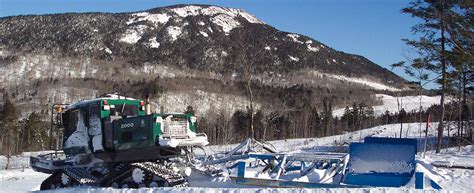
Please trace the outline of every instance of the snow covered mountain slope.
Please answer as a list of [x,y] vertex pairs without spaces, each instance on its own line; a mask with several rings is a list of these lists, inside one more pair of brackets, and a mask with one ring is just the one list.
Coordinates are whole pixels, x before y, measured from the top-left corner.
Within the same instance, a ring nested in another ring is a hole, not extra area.
[[[206,5],[178,5],[126,13],[76,13],[14,16],[0,18],[0,68],[3,73],[0,77],[0,99],[8,95],[25,109],[23,113],[35,109],[47,110],[52,103],[68,103],[106,93],[121,92],[140,99],[145,92],[153,95],[157,104],[170,98],[185,102],[189,97],[199,99],[203,97],[202,92],[221,104],[231,104],[230,107],[202,103],[194,105],[195,109],[212,109],[232,112],[237,109],[246,109],[246,90],[242,88],[242,77],[246,66],[251,66],[252,80],[256,86],[256,102],[264,106],[275,106],[275,104],[294,104],[292,97],[282,96],[275,97],[274,93],[318,93],[308,97],[319,103],[325,98],[332,98],[334,105],[350,103],[354,101],[369,100],[368,94],[383,91],[399,91],[406,88],[404,79],[361,56],[340,52],[312,38],[303,35],[278,30],[244,10]],[[175,106],[181,107],[194,104],[180,104]],[[176,112],[179,108],[164,109]],[[276,98],[283,101],[271,101]]]
[[[281,73],[306,68],[317,69],[322,72],[350,77],[370,77],[382,84],[386,84],[400,86],[402,78],[362,57],[337,51],[315,40],[303,35],[280,31],[265,23],[249,13],[242,10],[215,6],[199,5],[178,5],[168,7],[158,8],[130,13],[92,13],[19,16],[0,18],[0,35],[4,38],[0,39],[0,46],[3,50],[22,51],[22,53],[45,53],[53,55],[98,59],[110,61],[123,60],[127,63],[138,64],[150,63],[204,70],[209,70],[223,74],[241,71],[240,62],[242,55],[246,56],[247,65],[257,65],[256,72]],[[4,56],[8,61],[17,59]],[[81,74],[80,70],[75,70],[77,74]]]

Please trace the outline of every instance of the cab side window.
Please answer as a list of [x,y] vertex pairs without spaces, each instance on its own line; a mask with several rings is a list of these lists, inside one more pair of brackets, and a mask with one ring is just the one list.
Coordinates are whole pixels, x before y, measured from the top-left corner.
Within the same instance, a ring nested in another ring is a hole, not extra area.
[[89,135],[97,135],[101,134],[102,128],[101,124],[99,107],[98,105],[94,105],[89,107]]
[[76,131],[77,124],[78,120],[78,115],[80,112],[80,110],[78,109],[73,111],[69,111],[65,114],[64,115],[64,129],[65,127],[64,134],[66,138]]

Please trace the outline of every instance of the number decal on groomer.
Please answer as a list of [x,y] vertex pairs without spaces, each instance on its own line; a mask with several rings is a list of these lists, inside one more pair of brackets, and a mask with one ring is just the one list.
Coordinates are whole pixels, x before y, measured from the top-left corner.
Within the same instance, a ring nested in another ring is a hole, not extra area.
[[128,128],[130,128],[134,126],[134,123],[123,123],[125,124],[121,124],[121,129]]

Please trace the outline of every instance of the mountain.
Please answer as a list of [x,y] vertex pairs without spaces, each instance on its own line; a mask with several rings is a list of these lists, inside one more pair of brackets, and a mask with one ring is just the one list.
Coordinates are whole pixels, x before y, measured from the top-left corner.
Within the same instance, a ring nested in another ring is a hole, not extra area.
[[43,110],[50,109],[45,105],[60,102],[69,102],[99,95],[108,92],[120,91],[141,98],[145,92],[154,95],[153,102],[169,111],[183,110],[187,105],[193,105],[202,113],[217,110],[231,111],[237,109],[245,109],[248,103],[246,88],[242,80],[251,77],[258,108],[285,108],[310,103],[320,107],[323,98],[332,101],[335,107],[362,101],[375,103],[369,94],[386,91],[400,91],[405,89],[404,79],[361,56],[340,52],[318,41],[304,35],[280,31],[243,10],[205,5],[178,5],[128,13],[75,13],[15,16],[0,18],[0,68],[3,74],[0,78],[0,90],[4,97],[12,98],[29,110]]

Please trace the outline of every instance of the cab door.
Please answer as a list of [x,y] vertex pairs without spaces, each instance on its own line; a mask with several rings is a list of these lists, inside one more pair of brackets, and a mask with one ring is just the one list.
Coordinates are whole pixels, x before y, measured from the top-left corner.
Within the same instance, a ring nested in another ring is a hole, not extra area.
[[68,110],[64,117],[65,124],[64,122],[65,129],[64,132],[64,140],[63,148],[65,153],[69,155],[73,155],[77,154],[88,153],[89,151],[89,138],[87,124],[87,108],[79,108]]

